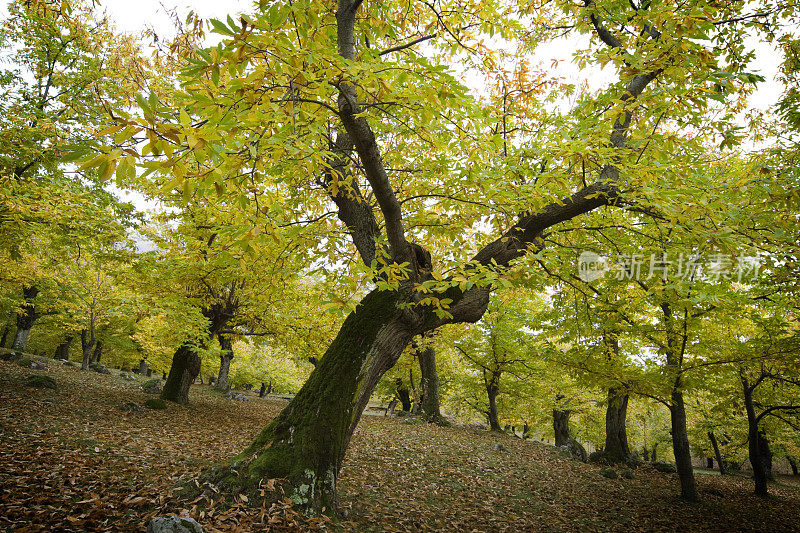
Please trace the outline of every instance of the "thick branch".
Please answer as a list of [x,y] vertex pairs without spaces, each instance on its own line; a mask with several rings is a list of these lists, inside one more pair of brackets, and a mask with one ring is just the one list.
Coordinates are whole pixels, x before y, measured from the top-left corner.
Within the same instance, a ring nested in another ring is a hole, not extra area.
[[[392,259],[399,263],[407,262],[411,265],[415,264],[411,247],[405,238],[400,205],[391,186],[388,175],[383,163],[374,133],[365,118],[359,115],[362,111],[358,103],[355,87],[347,83],[338,84],[339,91],[338,106],[341,120],[360,157],[368,181],[374,193],[384,217]],[[337,39],[340,55],[347,60],[352,60],[354,52],[354,28],[355,12],[360,2],[351,0],[340,0],[337,12]]]
[[[365,265],[369,266],[376,255],[376,241],[380,234],[380,230],[371,206],[364,198],[357,181],[349,171],[347,152],[352,151],[352,144],[347,134],[340,134],[333,144],[333,150],[336,155],[330,162],[330,170],[326,172],[323,185],[331,198],[337,206],[337,216],[346,226],[355,246]],[[335,189],[331,187],[334,180],[339,182]]]

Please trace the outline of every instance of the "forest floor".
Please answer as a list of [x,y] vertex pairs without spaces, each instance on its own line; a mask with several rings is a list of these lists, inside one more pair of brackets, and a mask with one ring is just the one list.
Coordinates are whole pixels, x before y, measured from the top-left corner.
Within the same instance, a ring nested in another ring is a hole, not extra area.
[[[637,468],[633,479],[606,479],[599,466],[570,461],[551,446],[459,427],[445,428],[378,416],[364,416],[355,434],[339,480],[341,518],[334,524],[320,520],[305,521],[284,504],[258,509],[242,501],[229,509],[199,508],[196,501],[180,504],[173,489],[178,476],[196,474],[205,466],[225,460],[245,448],[264,425],[287,403],[250,395],[250,402],[228,400],[204,386],[193,386],[188,407],[169,404],[166,410],[121,411],[121,404],[131,401],[141,404],[149,397],[139,389],[144,378],[127,382],[116,373],[104,375],[49,361],[46,370],[35,371],[0,361],[0,531],[143,531],[150,516],[173,513],[196,517],[209,531],[249,531],[321,529],[351,531],[742,531],[788,531],[800,528],[800,484],[788,477],[770,485],[770,499],[752,496],[752,481],[744,477],[697,475],[702,502],[690,505],[679,500],[676,474],[661,474],[648,465]],[[24,378],[32,373],[48,375],[58,383],[57,391],[25,387]]]

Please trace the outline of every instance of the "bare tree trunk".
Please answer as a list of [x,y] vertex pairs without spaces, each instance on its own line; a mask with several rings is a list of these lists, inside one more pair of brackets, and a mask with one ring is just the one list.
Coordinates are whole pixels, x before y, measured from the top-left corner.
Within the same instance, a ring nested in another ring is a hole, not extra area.
[[98,363],[100,363],[101,358],[102,354],[102,341],[97,341],[92,355],[91,362]]
[[68,335],[65,339],[56,349],[54,358],[58,359],[69,360],[69,351],[73,337],[72,335]]
[[410,391],[401,378],[397,378],[395,383],[396,387],[396,392],[399,399],[401,403],[403,412],[411,412],[412,406],[410,395]]
[[143,376],[147,376],[148,366],[147,359],[143,358],[140,360],[139,367],[137,373]]
[[787,461],[788,461],[792,471],[793,476],[798,476],[798,467],[797,462],[795,458],[787,455]]
[[722,459],[718,443],[716,438],[713,432],[709,430],[708,436],[713,448],[716,459],[721,475],[724,475],[728,473],[725,463]]
[[439,380],[436,366],[435,351],[432,347],[427,347],[417,353],[421,374],[421,400],[420,404],[423,415],[426,419],[440,425],[449,425],[440,412],[439,391]]
[[9,325],[6,325],[3,330],[3,333],[1,338],[0,339],[0,348],[5,348],[6,342],[11,329]]
[[499,387],[491,382],[487,386],[488,409],[487,414],[491,432],[503,432],[499,422],[499,417],[496,399],[499,393]]
[[11,349],[15,351],[25,352],[31,330],[35,322],[40,316],[35,304],[32,300],[40,293],[37,287],[23,287],[23,294],[25,301],[22,306],[22,309],[17,313],[16,320],[17,329],[13,340]]
[[759,432],[757,419],[753,402],[752,393],[752,389],[746,377],[742,375],[741,379],[743,387],[744,401],[748,422],[748,446],[749,458],[752,468],[755,487],[753,492],[760,496],[768,496],[767,479],[767,474],[765,468],[765,462],[762,456],[763,450],[761,443],[761,436]]
[[608,404],[606,412],[606,435],[604,453],[605,458],[610,462],[615,463],[628,461],[631,455],[627,439],[626,426],[627,411],[629,395],[621,392],[613,388],[608,390]]
[[555,446],[558,447],[568,445],[571,439],[570,435],[569,424],[570,411],[554,409],[552,413],[553,415],[553,424],[555,439]]
[[90,334],[85,328],[81,332],[82,359],[81,370],[88,370],[94,348],[95,339],[93,330]]
[[227,391],[229,388],[229,374],[231,361],[234,356],[232,348],[232,343],[229,337],[220,334],[218,337],[222,352],[220,356],[220,367],[218,377],[215,384],[215,388],[222,391]]
[[682,392],[676,388],[672,393],[672,402],[670,408],[673,450],[676,462],[676,466],[681,486],[681,498],[688,501],[698,501],[693,469],[691,461],[691,453],[688,440],[686,414],[684,401]]
[[162,399],[185,405],[189,403],[188,393],[191,385],[199,374],[201,367],[201,360],[197,353],[188,345],[181,345],[174,355],[169,374],[163,388],[161,395]]

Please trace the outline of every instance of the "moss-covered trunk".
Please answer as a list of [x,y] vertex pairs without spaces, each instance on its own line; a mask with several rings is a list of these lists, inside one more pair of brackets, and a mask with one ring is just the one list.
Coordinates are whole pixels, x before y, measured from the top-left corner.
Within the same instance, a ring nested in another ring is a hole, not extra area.
[[613,388],[608,391],[608,404],[606,412],[606,435],[604,453],[606,460],[613,462],[626,462],[630,457],[630,451],[627,439],[626,426],[627,410],[629,395]]
[[225,487],[257,495],[260,479],[285,478],[284,490],[297,506],[313,512],[332,512],[336,505],[336,483],[348,443],[374,388],[383,374],[394,365],[414,333],[397,304],[403,293],[373,291],[363,299],[356,310],[348,316],[337,336],[297,395],[272,423],[268,425],[248,448],[233,460],[231,467],[218,473]]
[[196,378],[200,371],[201,365],[201,360],[197,353],[189,346],[184,343],[176,352],[173,359],[170,371],[161,394],[162,399],[185,405],[189,402],[188,396],[189,388]]

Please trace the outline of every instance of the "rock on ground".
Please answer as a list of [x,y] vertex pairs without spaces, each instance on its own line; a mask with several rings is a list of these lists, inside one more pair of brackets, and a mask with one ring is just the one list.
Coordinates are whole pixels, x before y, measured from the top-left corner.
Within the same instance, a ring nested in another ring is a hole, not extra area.
[[147,529],[147,533],[204,533],[203,527],[192,518],[184,518],[175,516],[154,517],[148,524]]
[[145,393],[152,394],[159,394],[162,392],[163,386],[161,381],[157,379],[151,379],[143,384],[141,388]]
[[111,372],[105,365],[101,363],[94,362],[89,364],[89,369],[95,372],[103,374],[111,374]]
[[249,401],[249,398],[245,395],[240,393],[232,392],[234,391],[229,391],[225,396],[226,398],[235,400],[240,401]]

